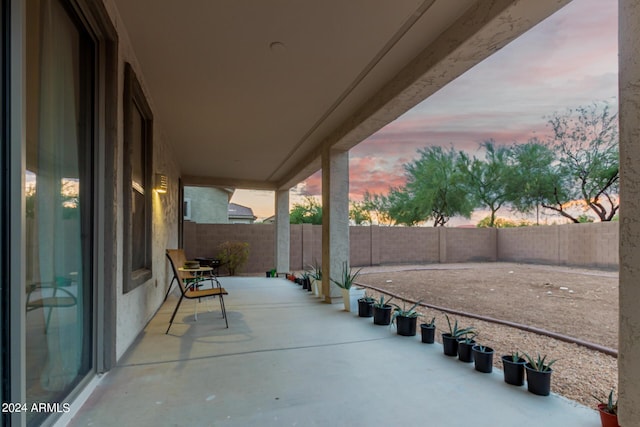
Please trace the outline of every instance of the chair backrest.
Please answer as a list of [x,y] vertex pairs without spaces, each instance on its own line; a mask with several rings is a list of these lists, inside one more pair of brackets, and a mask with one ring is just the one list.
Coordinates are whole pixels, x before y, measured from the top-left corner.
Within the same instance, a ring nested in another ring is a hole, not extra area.
[[181,293],[182,291],[183,295],[186,289],[183,280],[183,276],[178,269],[184,265],[186,261],[186,257],[183,249],[167,249],[166,252],[167,257],[170,263],[175,277],[180,287]]

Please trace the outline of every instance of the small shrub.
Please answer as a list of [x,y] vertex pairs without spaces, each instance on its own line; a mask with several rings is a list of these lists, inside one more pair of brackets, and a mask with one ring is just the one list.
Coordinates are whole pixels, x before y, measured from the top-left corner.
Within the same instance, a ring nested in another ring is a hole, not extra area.
[[223,265],[225,265],[228,271],[229,275],[233,276],[248,260],[249,252],[249,243],[236,241],[225,241],[219,245],[218,249],[219,249],[218,257]]

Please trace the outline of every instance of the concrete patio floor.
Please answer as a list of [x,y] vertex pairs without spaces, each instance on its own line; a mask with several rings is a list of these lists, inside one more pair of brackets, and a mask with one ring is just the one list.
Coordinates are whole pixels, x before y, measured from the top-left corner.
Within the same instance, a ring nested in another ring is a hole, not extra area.
[[475,371],[472,366],[443,355],[441,344],[422,344],[419,337],[397,336],[394,328],[373,325],[372,319],[345,312],[342,304],[327,305],[288,280],[244,277],[225,277],[220,280],[230,294],[225,298],[230,328],[225,329],[217,300],[198,304],[198,321],[194,321],[194,301],[184,301],[168,336],[165,331],[178,298],[173,296],[164,304],[129,351],[103,379],[69,425],[76,426],[376,426],[420,425],[441,426],[598,427],[598,412],[556,395],[541,397],[528,393],[526,387],[514,387],[504,383],[501,370],[486,375]]

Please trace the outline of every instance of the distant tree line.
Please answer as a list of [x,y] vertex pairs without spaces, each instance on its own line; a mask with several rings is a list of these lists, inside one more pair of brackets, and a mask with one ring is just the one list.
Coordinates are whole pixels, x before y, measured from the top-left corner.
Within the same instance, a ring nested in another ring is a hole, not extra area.
[[[595,103],[551,115],[547,122],[553,133],[545,142],[534,137],[525,143],[501,145],[490,139],[480,144],[480,156],[437,146],[418,149],[419,158],[404,165],[406,182],[403,186],[391,187],[386,195],[366,192],[363,201],[351,203],[350,218],[356,224],[376,223],[392,225],[415,225],[431,221],[434,226],[443,226],[454,216],[470,217],[474,209],[487,209],[490,215],[482,224],[489,227],[500,226],[504,221],[498,221],[497,212],[503,208],[522,213],[535,213],[538,223],[541,208],[550,210],[575,223],[588,221],[588,216],[569,207],[580,204],[593,212],[600,221],[612,221],[619,210],[619,163],[617,114],[612,114],[607,103]],[[322,207],[314,198],[308,197],[304,203],[294,205],[291,214],[291,223],[322,223]]]

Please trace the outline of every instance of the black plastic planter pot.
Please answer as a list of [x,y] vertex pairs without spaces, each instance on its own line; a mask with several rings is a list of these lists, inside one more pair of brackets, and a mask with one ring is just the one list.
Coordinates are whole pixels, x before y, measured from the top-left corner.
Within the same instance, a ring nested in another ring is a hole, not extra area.
[[366,300],[358,300],[358,313],[359,317],[372,317],[373,315],[373,302],[369,302]]
[[396,316],[395,320],[396,324],[397,332],[398,335],[407,336],[416,336],[417,317]]
[[473,358],[472,348],[476,342],[474,340],[464,341],[463,340],[458,342],[458,357],[461,362],[472,363],[474,359]]
[[421,339],[422,343],[434,344],[435,330],[435,326],[431,326],[426,324],[422,324],[420,325],[421,331]]
[[547,371],[538,371],[534,369],[528,362],[525,366],[527,378],[528,391],[534,394],[542,396],[548,396],[550,393],[551,375],[553,371],[550,369]]
[[389,325],[391,322],[392,306],[385,304],[382,308],[374,305],[373,312],[374,324],[379,325]]
[[443,350],[445,355],[454,357],[458,355],[458,340],[449,333],[442,333],[443,346]]
[[511,355],[503,355],[502,358],[504,374],[504,381],[511,385],[520,386],[524,385],[524,379],[525,375],[524,370],[525,360],[521,358],[516,362],[514,362]]
[[491,373],[493,366],[493,360],[494,350],[489,347],[484,347],[484,350],[481,350],[481,347],[475,344],[472,349],[473,357],[475,364],[475,369],[480,372],[487,373]]
[[304,279],[305,283],[305,288],[308,292],[312,292],[313,289],[312,288],[311,279],[307,277]]

